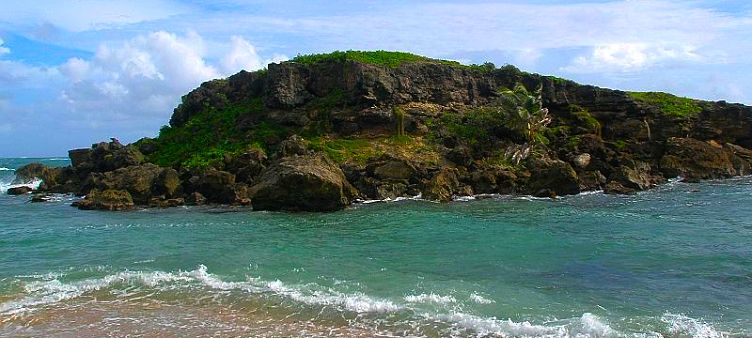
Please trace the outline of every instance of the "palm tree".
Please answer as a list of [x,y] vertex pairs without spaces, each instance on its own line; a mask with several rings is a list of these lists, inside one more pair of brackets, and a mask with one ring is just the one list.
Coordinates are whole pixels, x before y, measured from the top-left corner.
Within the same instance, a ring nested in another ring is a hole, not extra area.
[[507,119],[507,124],[510,128],[522,134],[526,141],[523,145],[510,147],[507,151],[507,156],[511,158],[516,164],[528,157],[531,152],[534,148],[544,144],[545,138],[542,132],[552,120],[548,113],[548,109],[542,106],[541,87],[531,94],[523,85],[518,83],[512,90],[505,89],[500,92],[501,96],[501,104],[500,109]]

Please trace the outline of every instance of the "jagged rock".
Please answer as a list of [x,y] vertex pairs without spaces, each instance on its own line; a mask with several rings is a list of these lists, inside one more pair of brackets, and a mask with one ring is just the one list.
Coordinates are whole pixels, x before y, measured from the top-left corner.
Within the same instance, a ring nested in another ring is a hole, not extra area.
[[97,189],[101,191],[108,190],[123,190],[128,192],[134,202],[138,204],[146,205],[153,196],[165,196],[169,198],[175,197],[180,187],[180,183],[177,172],[173,169],[169,168],[163,168],[153,164],[142,164],[144,165],[131,166],[104,173],[91,173],[87,184],[90,189]]
[[578,176],[580,188],[581,191],[587,191],[603,189],[607,182],[607,179],[600,171],[596,170],[594,171],[590,171],[578,172],[577,176]]
[[578,155],[573,158],[573,163],[578,167],[583,169],[585,168],[590,164],[591,160],[591,155],[587,153],[583,153]]
[[416,171],[414,166],[406,161],[397,159],[393,159],[377,164],[373,170],[374,174],[377,178],[391,180],[409,180],[415,175]]
[[449,160],[458,165],[468,167],[473,163],[473,157],[471,152],[469,148],[465,146],[458,146],[453,148],[448,152],[446,156]]
[[76,168],[91,162],[91,158],[93,150],[89,148],[84,148],[82,149],[73,149],[68,151],[68,155],[71,161],[72,167]]
[[475,194],[491,194],[495,193],[500,194],[510,194],[516,191],[517,183],[516,185],[517,177],[512,171],[498,168],[488,168],[486,169],[479,169],[469,173],[469,181]]
[[580,193],[579,180],[575,171],[569,164],[563,161],[555,159],[538,159],[531,161],[529,165],[531,175],[528,181],[527,189],[528,193],[535,195],[544,194],[547,196],[554,195],[568,195]]
[[185,199],[181,198],[173,198],[167,199],[163,197],[154,197],[150,199],[149,204],[150,207],[154,207],[165,208],[181,206],[185,204]]
[[358,196],[358,192],[350,184],[346,179],[341,169],[332,161],[322,154],[286,157],[266,169],[257,180],[257,183],[250,188],[249,195],[251,197],[254,210],[326,211],[332,211],[341,209],[350,204],[353,199]]
[[376,188],[376,199],[394,199],[405,196],[407,192],[407,184],[400,182],[386,182],[379,184]]
[[304,155],[308,153],[308,146],[307,142],[301,137],[297,135],[292,135],[287,139],[281,142],[280,145],[279,153],[281,157],[284,157],[296,155]]
[[473,192],[471,188],[461,183],[458,178],[459,174],[458,170],[453,168],[444,168],[437,173],[424,185],[422,194],[425,199],[443,202],[448,202],[452,200],[453,196],[458,195],[471,195]]
[[106,172],[118,169],[141,164],[144,162],[144,156],[134,145],[124,146],[116,141],[108,142],[103,142],[92,145],[91,160],[93,171],[102,172]]
[[647,163],[641,162],[637,162],[634,167],[622,166],[617,169],[611,176],[604,189],[604,192],[608,194],[628,194],[649,189],[656,185],[660,180],[660,178],[650,174],[651,168]]
[[13,182],[15,184],[29,183],[37,179],[47,182],[52,185],[54,184],[60,176],[62,168],[53,168],[40,163],[31,163],[18,168],[15,172],[16,177]]
[[225,171],[221,171],[213,169],[209,169],[200,175],[196,183],[196,190],[207,199],[208,202],[230,204],[235,202],[237,198],[235,190],[235,175]]
[[197,192],[192,192],[194,193],[189,194],[186,200],[186,203],[190,205],[202,205],[206,204],[207,200],[201,193]]
[[123,190],[111,189],[104,190],[92,189],[83,200],[74,203],[73,205],[83,210],[103,210],[116,211],[129,210],[133,209],[135,205],[131,196],[127,191]]
[[21,186],[19,187],[13,187],[8,189],[7,192],[8,195],[21,195],[31,193],[33,189],[27,186]]
[[227,162],[225,166],[225,170],[236,175],[236,182],[242,182],[251,183],[266,166],[267,160],[267,155],[262,149],[252,148]]
[[33,203],[40,203],[47,202],[51,200],[52,200],[52,196],[48,194],[40,193],[33,195],[30,201]]
[[682,176],[688,181],[696,181],[701,179],[724,178],[737,175],[733,160],[733,152],[717,147],[705,142],[690,138],[670,138],[667,142],[664,156],[660,160],[661,171],[668,177],[673,177]]

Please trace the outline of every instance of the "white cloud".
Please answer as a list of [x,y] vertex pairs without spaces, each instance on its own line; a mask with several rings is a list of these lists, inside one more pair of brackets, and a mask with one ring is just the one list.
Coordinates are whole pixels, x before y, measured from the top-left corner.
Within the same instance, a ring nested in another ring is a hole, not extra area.
[[[212,63],[207,56],[206,44],[201,36],[194,32],[179,35],[163,31],[159,31],[135,37],[119,45],[102,44],[90,61],[77,58],[70,59],[59,67],[60,73],[67,77],[72,84],[62,90],[61,98],[72,111],[99,111],[102,115],[100,119],[106,118],[108,111],[111,118],[124,119],[146,116],[161,117],[166,121],[180,97],[203,82],[208,80],[227,76],[242,69],[253,70],[262,68],[265,64],[251,43],[239,36],[234,36],[222,48],[225,52],[218,62]],[[273,58],[285,58],[277,55]]]
[[55,0],[37,0],[33,1],[7,1],[3,3],[3,9],[0,13],[0,22],[7,22],[18,26],[51,24],[67,30],[76,32],[116,27],[124,25],[167,18],[176,15],[188,12],[188,6],[177,1],[163,0],[137,0],[125,1],[91,0],[61,1]]
[[3,39],[0,39],[0,55],[6,54],[10,53],[10,49],[6,47],[3,47],[4,41]]
[[229,74],[235,73],[241,70],[254,71],[266,67],[266,64],[288,60],[288,57],[284,55],[278,54],[273,55],[270,59],[263,60],[258,54],[255,47],[251,43],[239,36],[231,36],[231,49],[229,53],[223,57],[221,62],[224,73]]
[[602,72],[629,72],[640,71],[660,64],[690,62],[707,62],[707,58],[699,54],[695,48],[688,46],[651,45],[643,43],[613,43],[593,47],[589,55],[576,57],[571,64],[563,68],[564,71],[575,73]]

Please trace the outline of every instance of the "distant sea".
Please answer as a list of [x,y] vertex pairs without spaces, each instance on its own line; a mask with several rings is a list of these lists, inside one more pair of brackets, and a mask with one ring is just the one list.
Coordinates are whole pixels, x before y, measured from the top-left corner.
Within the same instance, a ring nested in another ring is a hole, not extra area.
[[[188,207],[120,212],[81,211],[69,206],[76,197],[62,196],[49,203],[28,203],[29,196],[0,195],[0,336],[67,337],[116,336],[321,337],[752,337],[752,177],[691,184],[676,182],[628,197],[588,193],[551,200],[519,196],[489,196],[443,204],[414,200],[358,204],[344,211],[329,213],[252,212],[244,207]],[[36,160],[51,165],[68,165],[66,159],[0,159],[0,186],[6,190],[19,166]]]

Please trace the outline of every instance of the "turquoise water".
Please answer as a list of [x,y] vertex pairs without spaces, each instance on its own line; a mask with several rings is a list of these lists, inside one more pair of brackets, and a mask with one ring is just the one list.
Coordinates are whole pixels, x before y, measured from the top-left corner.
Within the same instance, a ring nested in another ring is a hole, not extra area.
[[[361,204],[340,212],[323,214],[254,212],[241,208],[181,208],[127,212],[91,212],[70,208],[71,196],[47,204],[27,204],[28,197],[0,196],[0,335],[75,335],[74,328],[113,333],[161,332],[166,335],[231,336],[444,336],[611,337],[709,337],[752,336],[752,177],[688,184],[673,182],[661,188],[631,196],[614,196],[592,193],[553,200],[502,196],[443,204],[418,201]],[[30,160],[0,160],[0,167],[13,168]],[[7,182],[11,171],[2,171],[0,182]]]

